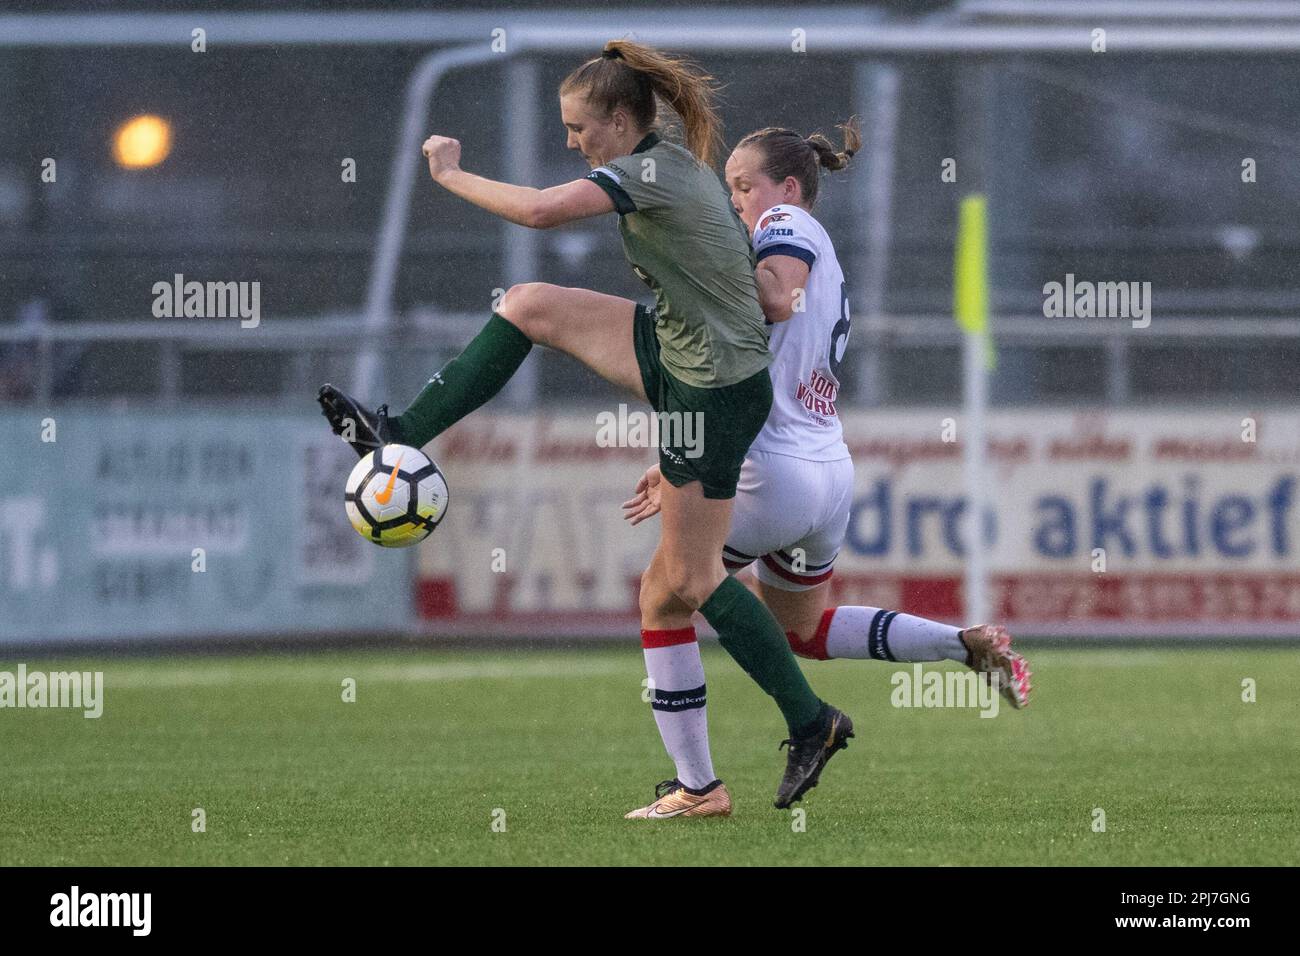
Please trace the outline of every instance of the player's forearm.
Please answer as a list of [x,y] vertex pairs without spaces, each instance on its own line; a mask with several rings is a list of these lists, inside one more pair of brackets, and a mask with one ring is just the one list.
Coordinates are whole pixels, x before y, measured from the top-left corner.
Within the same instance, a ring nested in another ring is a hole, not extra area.
[[770,270],[760,267],[755,275],[758,288],[760,305],[765,316],[769,322],[776,323],[788,320],[792,317],[795,290],[787,289],[782,278]]
[[459,197],[512,223],[537,228],[542,226],[542,190],[495,181],[456,168],[440,174],[436,182]]

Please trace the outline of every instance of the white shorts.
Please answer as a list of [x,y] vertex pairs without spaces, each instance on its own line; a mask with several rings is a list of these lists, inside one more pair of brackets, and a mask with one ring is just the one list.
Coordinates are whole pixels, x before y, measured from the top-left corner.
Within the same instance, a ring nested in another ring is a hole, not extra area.
[[853,464],[851,458],[829,461],[810,461],[780,454],[751,450],[743,463],[734,504],[730,535],[723,550],[724,565],[731,574],[755,562],[755,574],[761,582],[788,591],[804,591],[828,580],[847,530],[853,496]]

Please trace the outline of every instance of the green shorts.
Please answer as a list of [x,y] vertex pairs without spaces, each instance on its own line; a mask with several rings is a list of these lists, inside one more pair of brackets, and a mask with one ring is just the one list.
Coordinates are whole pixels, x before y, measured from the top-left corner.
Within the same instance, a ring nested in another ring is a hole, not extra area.
[[767,368],[738,383],[718,388],[699,388],[682,383],[661,365],[654,310],[637,304],[633,329],[634,349],[646,394],[658,418],[660,468],[664,477],[677,487],[699,480],[706,498],[727,499],[734,498],[741,468],[749,448],[767,420],[774,396]]

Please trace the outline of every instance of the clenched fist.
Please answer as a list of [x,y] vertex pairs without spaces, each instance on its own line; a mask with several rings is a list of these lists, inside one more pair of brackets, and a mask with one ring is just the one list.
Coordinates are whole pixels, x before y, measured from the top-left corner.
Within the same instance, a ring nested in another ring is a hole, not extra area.
[[461,143],[453,138],[436,135],[432,135],[423,143],[422,151],[428,160],[430,173],[436,182],[442,174],[450,170],[458,169],[461,151]]

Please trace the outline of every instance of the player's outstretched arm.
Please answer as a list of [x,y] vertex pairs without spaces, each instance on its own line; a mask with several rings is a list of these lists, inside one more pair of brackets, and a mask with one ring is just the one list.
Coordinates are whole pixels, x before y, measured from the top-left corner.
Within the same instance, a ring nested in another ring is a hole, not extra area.
[[461,144],[455,139],[435,135],[428,138],[423,145],[423,151],[428,160],[431,176],[437,183],[461,198],[515,224],[541,229],[554,227],[572,221],[614,211],[613,202],[603,189],[589,180],[579,180],[542,190],[495,181],[466,172],[459,167]]

